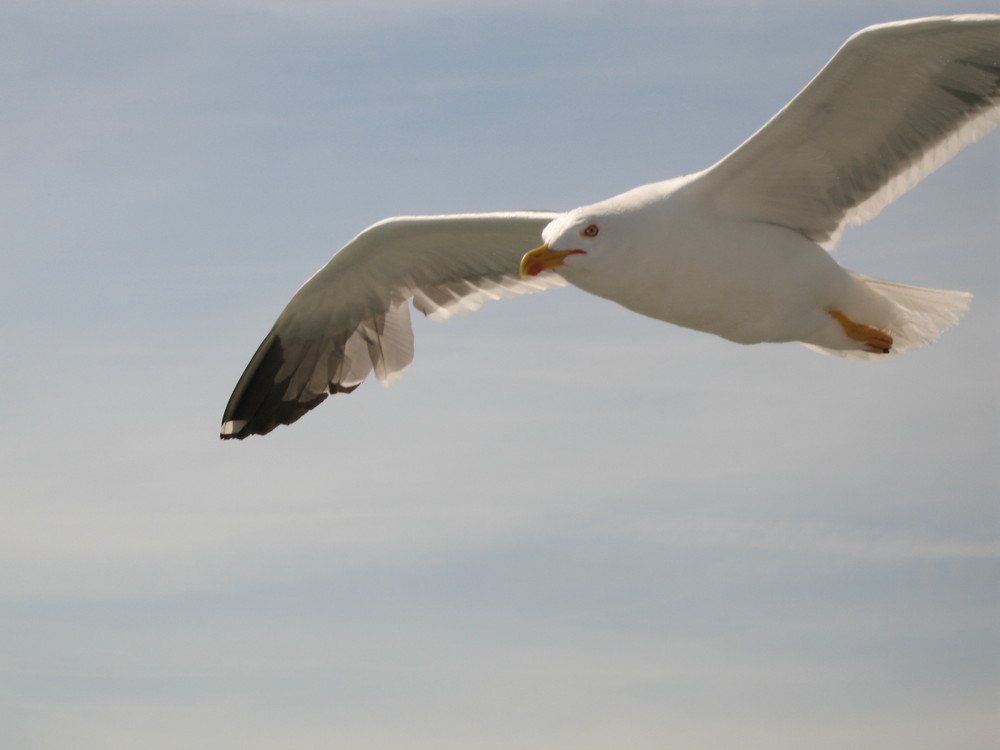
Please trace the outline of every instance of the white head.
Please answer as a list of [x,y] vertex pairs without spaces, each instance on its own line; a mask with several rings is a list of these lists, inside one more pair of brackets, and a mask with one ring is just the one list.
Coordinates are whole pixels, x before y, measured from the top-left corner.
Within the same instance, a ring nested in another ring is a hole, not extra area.
[[542,233],[543,245],[525,254],[521,263],[521,275],[532,276],[551,268],[561,267],[559,273],[575,283],[585,275],[619,267],[627,262],[633,250],[644,242],[648,243],[659,234],[660,217],[664,210],[665,198],[692,179],[687,177],[641,186],[598,203],[578,208],[561,215],[546,226]]
[[521,262],[521,275],[533,276],[545,270],[563,266],[560,272],[577,270],[582,271],[599,267],[606,256],[608,248],[613,247],[615,215],[598,205],[575,209],[562,215],[546,226],[542,233],[543,245],[525,254]]

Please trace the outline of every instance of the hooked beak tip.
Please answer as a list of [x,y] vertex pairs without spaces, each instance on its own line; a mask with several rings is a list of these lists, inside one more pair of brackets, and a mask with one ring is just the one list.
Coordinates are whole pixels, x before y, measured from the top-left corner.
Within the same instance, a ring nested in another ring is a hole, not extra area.
[[546,267],[541,256],[550,251],[546,243],[524,254],[521,260],[519,269],[522,277],[538,275]]

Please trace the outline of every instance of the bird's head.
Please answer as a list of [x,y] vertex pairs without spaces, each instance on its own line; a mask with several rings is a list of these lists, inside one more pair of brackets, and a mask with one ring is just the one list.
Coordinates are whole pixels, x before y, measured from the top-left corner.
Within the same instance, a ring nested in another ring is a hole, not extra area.
[[521,276],[535,276],[543,271],[564,266],[566,270],[578,268],[582,269],[599,263],[602,248],[607,244],[607,216],[595,212],[578,209],[561,216],[550,223],[542,232],[543,245],[526,253],[522,258],[520,265]]

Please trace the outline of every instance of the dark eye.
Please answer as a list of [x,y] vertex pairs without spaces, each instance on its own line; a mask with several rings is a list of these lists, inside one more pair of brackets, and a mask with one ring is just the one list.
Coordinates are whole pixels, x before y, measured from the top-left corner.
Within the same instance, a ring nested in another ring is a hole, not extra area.
[[596,237],[599,233],[599,227],[595,224],[591,224],[582,230],[581,235],[590,238]]

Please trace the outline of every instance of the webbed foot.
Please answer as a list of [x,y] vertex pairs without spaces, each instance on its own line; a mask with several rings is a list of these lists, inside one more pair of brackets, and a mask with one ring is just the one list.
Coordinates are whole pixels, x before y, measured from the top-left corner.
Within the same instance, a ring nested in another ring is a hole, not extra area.
[[853,321],[845,314],[837,310],[828,310],[828,314],[836,320],[850,339],[864,343],[866,352],[886,354],[890,353],[893,342],[892,336],[878,328]]

